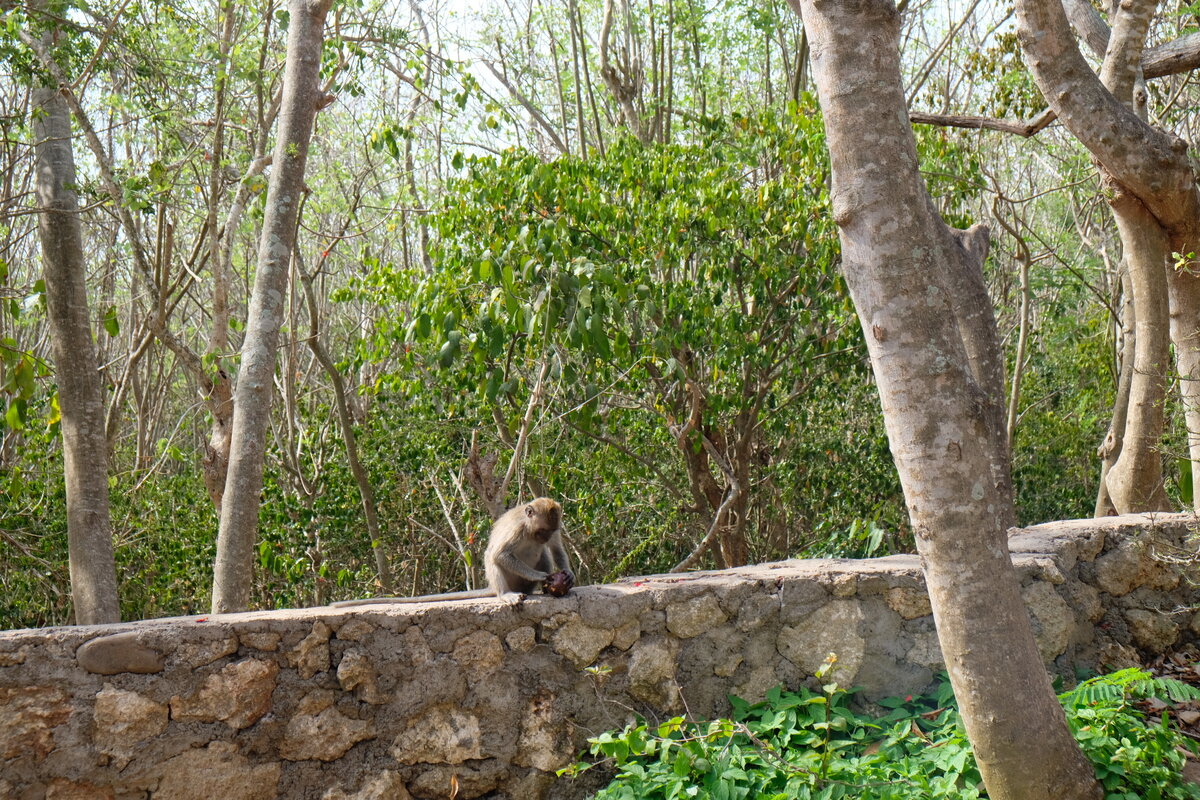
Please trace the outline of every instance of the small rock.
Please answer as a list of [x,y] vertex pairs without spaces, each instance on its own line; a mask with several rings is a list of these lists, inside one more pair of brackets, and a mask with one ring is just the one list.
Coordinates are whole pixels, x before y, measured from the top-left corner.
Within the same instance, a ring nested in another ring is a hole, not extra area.
[[641,637],[641,628],[638,620],[634,619],[617,628],[613,633],[612,647],[613,646],[621,650],[627,650]]
[[779,685],[780,681],[773,667],[764,665],[752,669],[746,680],[735,686],[732,694],[742,699],[752,703],[761,701],[769,690]]
[[1022,597],[1032,618],[1034,632],[1040,654],[1044,662],[1048,663],[1064,652],[1068,646],[1075,624],[1075,617],[1071,608],[1050,583],[1043,581],[1036,581],[1022,590]]
[[724,623],[727,619],[716,598],[709,594],[703,594],[691,600],[680,601],[667,606],[667,629],[676,636],[683,638],[691,638]]
[[1078,581],[1067,581],[1060,589],[1068,603],[1081,615],[1091,623],[1097,623],[1103,618],[1105,611],[1099,590],[1089,584]]
[[1156,655],[1166,652],[1178,637],[1178,626],[1166,614],[1139,609],[1131,609],[1124,612],[1132,636],[1137,646]]
[[339,758],[358,742],[375,738],[376,730],[372,719],[360,720],[346,717],[333,705],[334,695],[331,691],[319,690],[302,699],[295,715],[289,720],[279,747],[279,756],[290,761],[314,760],[331,761]]
[[521,718],[521,731],[513,763],[547,772],[553,772],[569,764],[576,752],[568,734],[569,727],[561,715],[554,712],[554,695],[547,692],[538,692],[529,700],[529,704]]
[[779,612],[781,600],[780,595],[763,591],[751,594],[744,600],[738,610],[736,623],[738,630],[744,633],[749,633],[760,628],[776,616]]
[[255,764],[238,752],[237,744],[224,741],[213,741],[206,747],[188,750],[164,762],[162,772],[163,776],[156,790],[152,793],[153,797],[174,800],[212,800],[218,798],[245,800],[274,800],[278,795],[278,785],[281,767],[278,762]]
[[493,672],[503,663],[504,650],[497,636],[487,631],[480,630],[463,637],[456,642],[452,651],[452,657],[464,670],[469,677],[475,678],[484,676]]
[[719,660],[714,664],[713,671],[716,676],[721,677],[732,677],[744,660],[743,655],[739,652],[731,652],[726,654],[723,660]]
[[413,666],[419,666],[428,663],[434,659],[434,654],[419,626],[412,625],[407,628],[402,636],[403,646],[403,652],[411,662]]
[[281,638],[280,634],[272,632],[253,632],[251,633],[241,633],[240,637],[243,644],[250,648],[266,652],[273,652],[277,650]]
[[224,722],[236,731],[255,723],[270,710],[279,667],[277,663],[253,659],[246,659],[226,666],[217,673],[207,676],[199,689],[189,697],[175,696],[170,700],[171,718],[179,721]]
[[886,594],[886,601],[889,607],[906,620],[912,620],[932,613],[930,601],[927,593],[922,589],[898,586],[888,590]]
[[666,710],[676,706],[680,697],[676,681],[677,655],[679,645],[677,641],[655,637],[641,641],[632,647],[628,669],[630,695],[654,707]]
[[359,617],[354,617],[344,622],[337,630],[337,638],[344,640],[358,642],[362,642],[374,632],[374,626],[365,620]]
[[387,700],[377,688],[377,669],[367,653],[360,649],[355,648],[347,651],[343,656],[337,670],[337,678],[343,691],[357,691],[358,698],[369,704],[378,705],[383,703]]
[[179,646],[174,653],[175,661],[189,666],[194,669],[205,666],[236,652],[239,646],[239,639],[235,636],[226,636],[219,638],[205,641],[187,642]]
[[76,660],[82,668],[93,674],[112,675],[123,673],[150,674],[162,671],[165,665],[165,657],[155,649],[140,643],[138,632],[126,632],[97,638],[84,643],[76,652]]
[[1095,560],[1096,583],[1101,590],[1115,597],[1123,596],[1139,586],[1142,578],[1142,562],[1146,544],[1141,540],[1125,540],[1118,547]]
[[533,648],[536,644],[536,635],[533,628],[526,626],[514,630],[505,637],[505,642],[509,649],[514,652],[526,652]]
[[16,666],[24,663],[29,653],[29,645],[24,645],[14,651],[6,651],[0,652],[0,667]]
[[400,775],[390,770],[385,770],[366,781],[358,791],[349,793],[341,788],[330,789],[322,796],[322,800],[412,800],[410,795]]
[[455,707],[444,705],[428,709],[408,721],[407,727],[395,738],[391,751],[392,756],[401,764],[427,763],[432,764],[461,764],[467,761],[483,758],[481,729],[478,718]]
[[332,632],[328,625],[321,620],[317,620],[314,624],[312,630],[309,635],[305,637],[289,655],[289,662],[296,667],[301,678],[306,680],[312,678],[316,673],[328,671],[330,667],[330,654],[328,642]]
[[859,631],[863,617],[862,609],[858,602],[850,600],[833,600],[794,626],[784,626],[778,635],[777,646],[778,652],[810,676],[814,675],[831,653],[837,655],[837,663],[827,675],[845,687],[851,686],[861,664],[865,648],[865,639]]
[[53,730],[67,720],[71,712],[69,696],[61,689],[50,687],[23,686],[15,688],[0,688],[0,759],[12,759],[22,755],[32,754],[37,761],[43,760],[55,748]]
[[834,597],[841,598],[849,598],[857,595],[858,585],[858,579],[856,575],[852,574],[841,574],[833,576],[830,586],[830,592]]
[[594,628],[585,624],[577,616],[573,616],[553,634],[552,641],[555,651],[569,658],[577,668],[585,667],[593,663],[600,652],[612,642],[613,630]]
[[136,751],[138,743],[162,733],[168,725],[168,708],[166,704],[158,702],[135,692],[118,689],[109,683],[95,697],[93,740],[99,750],[117,758],[116,768],[121,770]]
[[1194,710],[1185,710],[1177,712],[1178,720],[1188,726],[1192,726],[1199,722],[1200,722],[1200,711]]

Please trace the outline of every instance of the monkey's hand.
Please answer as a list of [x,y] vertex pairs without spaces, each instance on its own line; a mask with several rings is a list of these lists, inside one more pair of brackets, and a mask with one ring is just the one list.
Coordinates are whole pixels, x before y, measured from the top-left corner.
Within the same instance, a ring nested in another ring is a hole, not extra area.
[[566,595],[574,585],[574,575],[568,570],[563,570],[550,575],[543,584],[543,590],[545,593],[555,597],[562,597]]

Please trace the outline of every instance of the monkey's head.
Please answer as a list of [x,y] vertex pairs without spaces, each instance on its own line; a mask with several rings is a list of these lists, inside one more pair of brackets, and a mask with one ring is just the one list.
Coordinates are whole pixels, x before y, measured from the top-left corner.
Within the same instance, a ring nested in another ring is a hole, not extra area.
[[546,542],[561,526],[561,506],[554,500],[542,497],[529,502],[525,507],[526,526],[530,533],[542,542]]

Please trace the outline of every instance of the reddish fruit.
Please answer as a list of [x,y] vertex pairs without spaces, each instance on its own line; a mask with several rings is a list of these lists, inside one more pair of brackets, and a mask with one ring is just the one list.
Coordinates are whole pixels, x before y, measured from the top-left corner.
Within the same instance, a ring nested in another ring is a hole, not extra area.
[[543,591],[555,597],[560,597],[565,596],[574,585],[573,577],[567,571],[560,571],[550,575],[543,583]]

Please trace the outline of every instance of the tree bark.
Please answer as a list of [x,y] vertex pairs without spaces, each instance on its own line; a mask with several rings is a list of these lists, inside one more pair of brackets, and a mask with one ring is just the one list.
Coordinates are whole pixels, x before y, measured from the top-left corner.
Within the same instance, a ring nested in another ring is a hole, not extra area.
[[273,380],[290,258],[295,238],[295,223],[301,194],[304,190],[304,171],[315,114],[324,101],[318,82],[322,51],[324,22],[331,0],[289,0],[289,29],[280,122],[258,251],[257,267],[242,352],[242,362],[234,397],[235,411],[228,473],[221,511],[213,589],[213,613],[245,610],[250,602],[253,557],[262,482],[263,463],[273,390]]
[[845,276],[863,328],[878,385],[891,449],[898,469],[922,561],[944,658],[990,798],[997,800],[1101,798],[1091,766],[1072,738],[1040,657],[1007,548],[1007,528],[1014,515],[1004,435],[1003,388],[995,371],[1000,355],[990,303],[978,305],[987,230],[953,231],[939,219],[920,177],[914,140],[908,123],[899,67],[899,13],[889,0],[791,0],[800,9],[811,42],[813,72],[824,116],[831,162],[833,212],[840,230]]
[[1123,265],[1120,269],[1121,301],[1119,366],[1111,420],[1105,437],[1097,452],[1102,461],[1094,517],[1117,516],[1117,510],[1108,492],[1107,475],[1121,453],[1131,393],[1136,340],[1134,330],[1136,319],[1128,270]]
[[73,187],[76,182],[69,107],[57,88],[36,88],[32,96],[39,226],[48,313],[61,418],[67,513],[69,569],[76,623],[97,624],[120,621],[120,614],[110,520],[104,406],[91,330],[85,283],[85,266],[77,198]]

